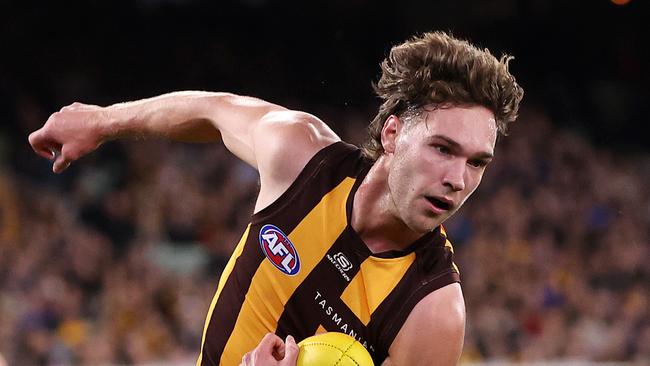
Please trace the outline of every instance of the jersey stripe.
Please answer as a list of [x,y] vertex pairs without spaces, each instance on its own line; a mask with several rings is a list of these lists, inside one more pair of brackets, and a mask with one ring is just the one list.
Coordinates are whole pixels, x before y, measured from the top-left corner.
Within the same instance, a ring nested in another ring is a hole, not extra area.
[[[454,248],[452,244],[448,239],[448,237],[445,229],[441,224],[440,229],[440,231],[442,235],[446,238],[445,241],[445,247],[449,248],[449,249],[453,255],[454,253]],[[452,262],[452,266],[455,271],[459,274],[460,274],[459,268],[455,262]]]
[[[378,344],[379,353],[373,354],[374,361],[383,361],[387,355],[387,351],[413,307],[425,296],[435,290],[447,284],[460,281],[458,274],[452,268],[452,253],[445,245],[446,237],[442,235],[436,235],[435,243],[431,243],[429,247],[421,247],[415,250],[416,257],[394,289],[379,306],[372,315],[368,327],[369,332],[377,337],[374,341]],[[448,268],[442,271],[430,271],[431,268]],[[427,273],[431,275],[422,275]]]
[[235,262],[242,252],[250,230],[250,223],[246,229],[225,267],[220,278],[216,292],[211,302],[204,327],[201,344],[201,350],[197,362],[197,366],[201,365],[203,356],[203,347],[209,323],[213,313],[214,308],[228,276],[230,275],[234,266]]
[[[350,145],[341,142],[337,142],[322,149],[310,160],[289,188],[275,202],[252,216],[251,229],[259,229],[258,224],[268,218],[273,217],[273,223],[287,232],[291,232],[323,197],[345,178],[353,165],[359,164],[358,159],[351,157],[341,161],[340,156],[350,153]],[[249,236],[245,243],[240,256],[236,259],[231,273],[222,275],[223,286],[212,311],[204,337],[200,359],[200,365],[217,365],[234,328],[253,277],[265,257],[260,248],[256,235]],[[329,173],[324,177],[318,174],[323,170]],[[276,215],[277,211],[282,211],[283,215]],[[333,166],[341,167],[344,169],[334,169]],[[285,208],[291,203],[291,209]],[[308,193],[298,195],[301,191]]]
[[341,300],[357,315],[364,325],[368,325],[371,315],[395,287],[406,271],[415,259],[415,252],[403,257],[386,259],[385,258],[371,257],[367,258],[361,265],[361,270],[352,280],[341,296]]
[[[224,273],[222,277],[227,276],[221,292],[214,307],[205,336],[202,355],[202,365],[217,365],[221,354],[232,329],[233,329],[238,314],[245,297],[245,293],[241,293],[240,288],[248,289],[254,272],[265,257],[257,244],[255,235],[249,235],[245,243],[241,255],[236,259],[233,269],[229,275]],[[252,240],[254,245],[250,244]]]
[[[294,276],[282,276],[278,282],[278,269],[268,260],[262,261],[252,280],[246,299],[238,315],[237,324],[225,346],[221,362],[227,365],[239,363],[241,359],[230,359],[238,355],[242,355],[254,348],[265,333],[275,331],[277,323],[265,323],[261,320],[279,319],[287,302],[296,289],[310,274],[329,247],[328,243],[333,243],[343,230],[346,224],[345,220],[335,220],[331,218],[340,217],[345,218],[345,207],[343,203],[353,185],[355,180],[351,178],[346,178],[335,188],[323,197],[321,201],[296,227],[288,236],[289,240],[293,243],[309,243],[314,245],[304,245],[297,248],[301,263],[301,270]],[[321,227],[327,222],[325,230]],[[261,321],[250,321],[250,319],[258,319]],[[245,323],[242,319],[248,319]]]
[[[276,334],[283,338],[290,332],[296,339],[300,340],[315,334],[322,320],[322,316],[315,316],[318,314],[331,315],[336,323],[336,331],[345,331],[339,328],[347,323],[349,328],[352,323],[362,325],[361,321],[340,300],[340,296],[349,282],[338,280],[345,275],[352,279],[359,270],[361,262],[365,259],[361,254],[351,251],[349,245],[349,231],[341,230],[341,234],[326,252],[321,253],[320,261],[299,286],[295,290],[292,296],[286,304],[278,322]],[[338,255],[343,255],[352,264],[346,272],[335,265]],[[338,217],[332,216],[335,224],[343,229],[348,225],[344,214]],[[307,319],[300,316],[306,312],[316,315]],[[333,330],[333,324],[323,324],[327,330]],[[332,306],[327,303],[333,304],[338,303],[337,307]],[[339,208],[345,210],[344,204]]]
[[[454,254],[454,249],[452,243],[447,239],[445,243],[445,247],[449,249],[452,254]],[[452,261],[452,267],[459,275],[460,273],[459,269],[456,263]]]

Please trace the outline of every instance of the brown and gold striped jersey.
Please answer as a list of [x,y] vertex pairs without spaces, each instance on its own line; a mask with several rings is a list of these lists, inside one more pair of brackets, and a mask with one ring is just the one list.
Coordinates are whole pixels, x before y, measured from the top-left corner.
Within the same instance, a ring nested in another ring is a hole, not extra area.
[[372,254],[350,225],[354,193],[371,166],[356,146],[338,142],[319,151],[308,163],[287,191],[272,204],[254,215],[223,272],[206,320],[201,350],[197,365],[238,365],[245,353],[255,348],[266,332],[274,332],[282,338],[291,333],[298,341],[323,331],[338,331],[352,335],[368,349],[378,365],[387,357],[389,347],[412,309],[424,296],[439,288],[459,280],[458,270],[453,262],[453,250],[442,229],[438,228],[420,238],[405,250]]

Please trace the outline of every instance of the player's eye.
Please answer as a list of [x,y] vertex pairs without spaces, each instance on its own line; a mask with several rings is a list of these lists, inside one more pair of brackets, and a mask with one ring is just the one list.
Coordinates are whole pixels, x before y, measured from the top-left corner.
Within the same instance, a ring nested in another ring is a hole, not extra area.
[[473,167],[478,168],[482,168],[487,166],[489,162],[489,161],[481,159],[475,159],[477,160],[472,160],[468,161],[468,164]]
[[451,154],[451,149],[448,147],[444,145],[435,144],[434,147],[436,150],[442,154],[447,155]]

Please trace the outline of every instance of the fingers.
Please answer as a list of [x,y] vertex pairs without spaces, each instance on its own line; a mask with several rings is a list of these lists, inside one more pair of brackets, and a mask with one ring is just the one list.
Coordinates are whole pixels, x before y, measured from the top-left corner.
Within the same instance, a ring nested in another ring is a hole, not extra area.
[[28,138],[30,144],[33,150],[40,156],[46,159],[51,160],[55,160],[59,156],[62,149],[62,145],[54,140],[46,136],[46,135],[42,129],[30,134]]
[[284,342],[273,349],[271,354],[273,358],[277,361],[279,361],[283,359],[285,355],[285,347]]
[[69,167],[71,162],[70,161],[63,158],[62,159],[62,155],[58,155],[60,156],[56,159],[52,169],[54,173],[61,173],[61,172]]
[[284,342],[276,334],[272,333],[267,333],[259,344],[257,348],[263,352],[269,354],[271,353],[279,347],[284,346]]
[[242,358],[240,365],[245,366],[267,366],[271,365],[284,366],[295,366],[298,354],[298,347],[293,337],[288,336],[286,340],[286,345],[283,340],[273,333],[267,333],[255,349],[245,354]]
[[59,173],[66,169],[70,164],[70,163],[78,158],[78,153],[74,153],[69,144],[67,145],[62,145],[45,137],[41,129],[31,134],[28,139],[33,150],[40,156],[49,160],[54,160],[52,171],[56,173]]
[[60,151],[61,147],[59,144],[46,140],[41,130],[39,130],[30,134],[28,138],[30,144],[33,150],[40,156],[49,160],[54,160],[56,153],[56,151]]
[[56,156],[55,161],[53,165],[53,173],[59,173],[61,172],[70,166],[71,162],[77,159],[79,154],[72,149],[69,144],[62,146],[61,153]]
[[90,122],[94,117],[94,112],[102,107],[78,103],[73,103],[52,114],[42,128],[30,134],[28,140],[34,151],[40,156],[54,162],[52,168],[54,173],[59,173],[68,168],[71,163],[86,154],[96,149],[100,144]]
[[284,356],[280,365],[283,366],[295,366],[296,364],[299,352],[299,348],[294,339],[291,335],[287,335],[284,347]]
[[242,360],[239,366],[247,366],[252,365],[251,360],[251,352],[247,352],[242,358]]

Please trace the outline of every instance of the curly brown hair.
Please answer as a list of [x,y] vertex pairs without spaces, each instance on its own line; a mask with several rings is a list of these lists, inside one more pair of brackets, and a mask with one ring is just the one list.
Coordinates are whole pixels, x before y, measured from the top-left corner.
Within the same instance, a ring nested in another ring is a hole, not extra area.
[[392,115],[403,116],[412,115],[425,106],[443,107],[465,105],[479,105],[487,107],[494,113],[498,131],[503,135],[507,135],[507,125],[516,119],[523,91],[509,71],[508,65],[513,56],[504,55],[498,60],[486,49],[482,50],[466,41],[455,38],[443,32],[437,31],[417,36],[392,48],[388,57],[381,63],[382,75],[378,83],[373,86],[378,96],[384,100],[376,116],[368,127],[369,136],[362,148],[365,156],[374,161],[384,152],[381,142],[381,131],[387,118]]

